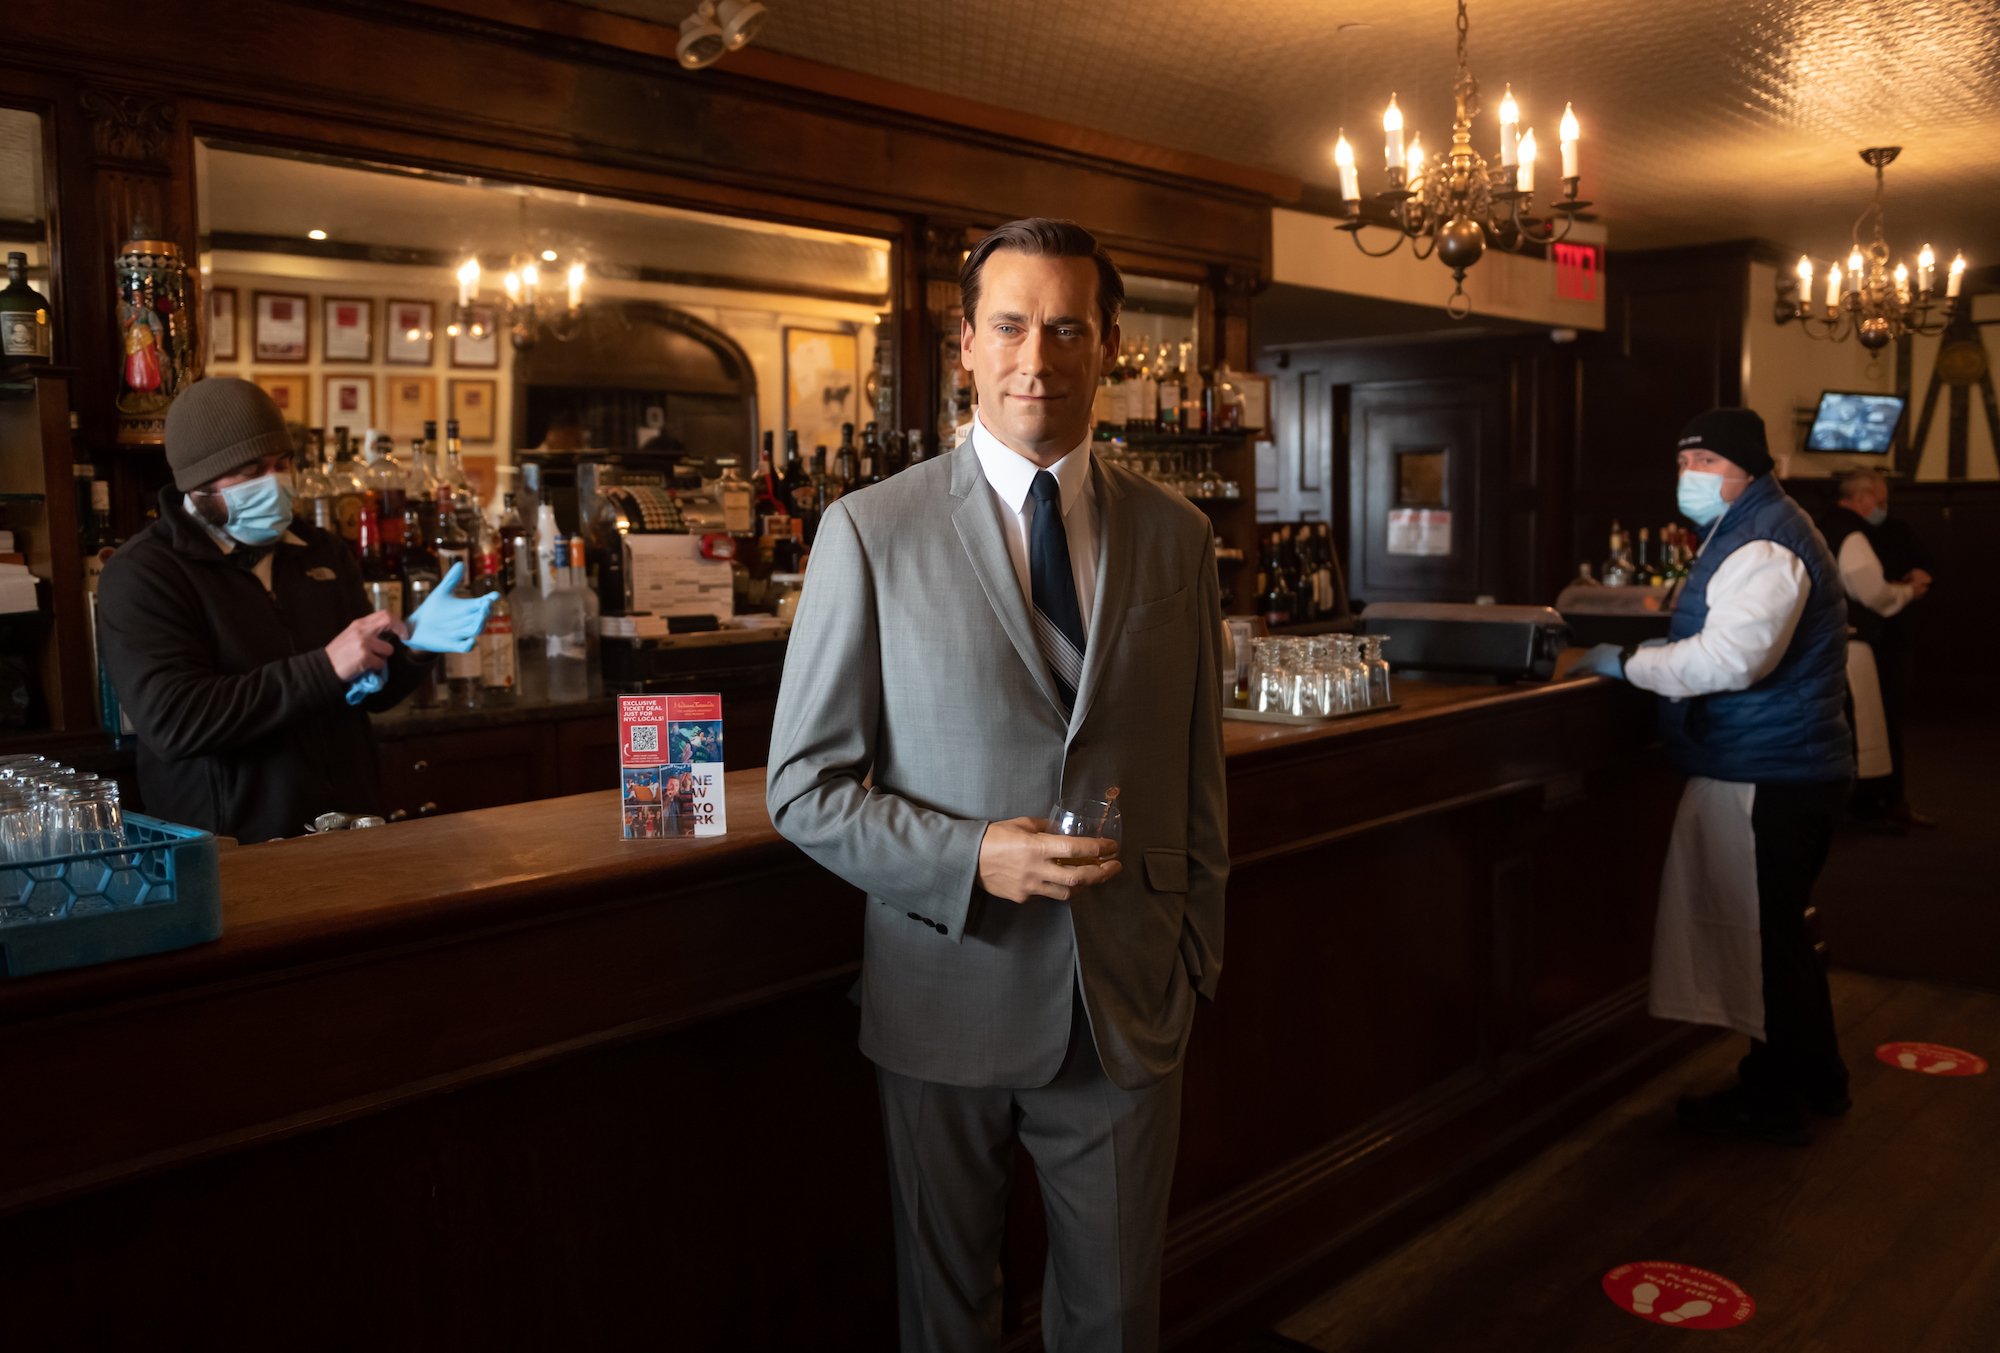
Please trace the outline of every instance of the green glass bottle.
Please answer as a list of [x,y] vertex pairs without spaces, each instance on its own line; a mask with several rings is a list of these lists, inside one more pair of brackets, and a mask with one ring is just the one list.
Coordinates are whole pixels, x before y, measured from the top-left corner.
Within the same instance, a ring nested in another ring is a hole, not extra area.
[[27,255],[21,251],[7,254],[7,286],[0,289],[0,364],[43,363],[51,360],[52,352],[50,304],[46,298],[29,286],[27,279]]

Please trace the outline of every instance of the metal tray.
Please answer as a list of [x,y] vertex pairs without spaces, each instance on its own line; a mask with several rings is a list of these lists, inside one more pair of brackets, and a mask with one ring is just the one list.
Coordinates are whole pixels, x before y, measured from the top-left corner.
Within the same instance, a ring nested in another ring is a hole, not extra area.
[[1234,706],[1224,706],[1223,718],[1241,721],[1309,727],[1396,710],[1402,706],[1400,701],[1393,700],[1385,704],[1331,715],[1301,716],[1278,711],[1260,711]]

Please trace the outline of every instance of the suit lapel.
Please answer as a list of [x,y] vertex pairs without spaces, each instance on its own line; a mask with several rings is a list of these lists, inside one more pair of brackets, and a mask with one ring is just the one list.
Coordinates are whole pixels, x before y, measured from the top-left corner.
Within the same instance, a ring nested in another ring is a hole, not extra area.
[[955,528],[995,615],[1040,690],[1059,713],[1063,707],[1046,662],[1034,638],[1028,610],[982,469],[968,436],[953,454],[952,494],[960,500],[953,516]]
[[1130,504],[1111,473],[1093,456],[1091,466],[1097,513],[1097,575],[1093,610],[1087,637],[1084,666],[1070,727],[1071,735],[1081,728],[1104,676],[1115,655],[1114,648],[1122,628],[1134,564],[1134,533],[1128,519]]

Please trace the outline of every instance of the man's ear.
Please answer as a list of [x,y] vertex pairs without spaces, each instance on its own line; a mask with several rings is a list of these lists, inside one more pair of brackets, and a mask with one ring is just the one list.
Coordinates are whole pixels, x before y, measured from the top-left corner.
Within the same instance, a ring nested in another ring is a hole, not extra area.
[[1110,326],[1100,352],[1100,377],[1107,375],[1114,369],[1120,349],[1121,329],[1119,324],[1115,322]]
[[966,316],[961,320],[960,351],[961,366],[964,370],[972,372],[975,368],[971,350],[975,334],[974,325],[971,316]]

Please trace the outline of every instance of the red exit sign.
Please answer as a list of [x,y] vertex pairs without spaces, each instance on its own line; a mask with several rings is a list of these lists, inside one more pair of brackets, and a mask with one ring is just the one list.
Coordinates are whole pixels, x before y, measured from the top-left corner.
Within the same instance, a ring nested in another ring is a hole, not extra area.
[[1556,295],[1563,299],[1593,301],[1599,299],[1602,274],[1603,256],[1599,246],[1591,244],[1558,243],[1551,246],[1556,276]]

